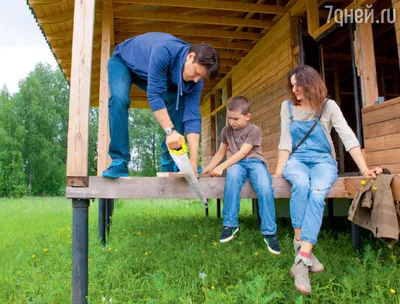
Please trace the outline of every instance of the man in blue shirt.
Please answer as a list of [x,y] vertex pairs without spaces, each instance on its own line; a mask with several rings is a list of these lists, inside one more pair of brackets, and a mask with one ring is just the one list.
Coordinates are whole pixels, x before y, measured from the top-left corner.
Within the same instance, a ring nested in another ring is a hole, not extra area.
[[109,109],[110,139],[109,154],[112,160],[110,167],[104,171],[102,175],[109,178],[117,178],[121,176],[128,176],[128,164],[130,160],[130,151],[128,129],[128,112],[130,104],[130,91],[132,83],[147,92],[150,107],[160,125],[167,134],[162,146],[161,164],[163,173],[174,171],[174,163],[167,148],[176,149],[181,146],[180,140],[186,132],[190,153],[190,159],[193,169],[197,173],[198,153],[201,127],[200,98],[203,87],[203,77],[207,76],[212,79],[217,76],[219,69],[219,57],[217,52],[212,46],[205,44],[199,44],[191,45],[169,34],[163,33],[147,33],[129,39],[118,45],[108,63],[108,78],[110,90]]

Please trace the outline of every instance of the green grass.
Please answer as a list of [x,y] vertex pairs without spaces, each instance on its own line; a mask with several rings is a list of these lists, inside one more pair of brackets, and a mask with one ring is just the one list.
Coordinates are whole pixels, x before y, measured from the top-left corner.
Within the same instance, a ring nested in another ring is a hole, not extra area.
[[[112,298],[112,303],[300,303],[400,303],[400,296],[391,293],[390,288],[400,292],[400,280],[399,245],[389,250],[382,242],[373,240],[368,232],[363,240],[364,247],[359,254],[352,251],[349,224],[345,221],[336,220],[344,225],[341,232],[333,232],[323,227],[315,253],[327,268],[325,273],[311,275],[313,290],[311,297],[303,296],[295,290],[289,270],[293,262],[292,235],[289,221],[285,218],[278,221],[282,253],[279,257],[268,253],[257,226],[255,218],[251,216],[251,202],[243,201],[240,216],[241,232],[232,242],[225,244],[218,243],[221,227],[221,220],[215,218],[215,204],[211,204],[210,217],[205,219],[203,207],[198,201],[184,200],[116,200],[111,233],[104,248],[97,240],[97,203],[91,203],[89,222],[89,303],[102,303],[103,297]],[[62,198],[27,198],[23,199],[0,199],[0,303],[71,303],[71,227],[72,211],[71,202]]]

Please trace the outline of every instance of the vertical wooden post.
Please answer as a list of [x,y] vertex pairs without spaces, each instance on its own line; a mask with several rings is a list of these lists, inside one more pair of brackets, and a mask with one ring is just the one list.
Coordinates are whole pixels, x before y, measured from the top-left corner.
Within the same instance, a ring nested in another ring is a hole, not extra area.
[[319,7],[318,0],[308,0],[306,1],[307,21],[308,31],[311,35],[320,27],[319,24]]
[[109,140],[110,142],[109,133],[108,108],[109,91],[107,66],[111,51],[113,36],[113,6],[111,0],[103,0],[102,29],[101,57],[100,76],[99,100],[98,131],[98,152],[97,175],[101,176],[102,172],[109,166],[111,160],[108,154]]
[[377,77],[375,57],[374,48],[372,26],[370,21],[366,23],[362,22],[357,24],[356,39],[356,50],[358,61],[358,74],[360,75],[363,106],[364,107],[372,105],[377,101],[379,96],[378,93]]
[[89,117],[91,79],[92,52],[93,40],[94,16],[95,0],[75,0],[74,15],[74,24],[72,50],[71,78],[70,85],[69,121],[68,134],[67,163],[67,186],[72,186],[68,182],[69,178],[77,177],[80,178],[87,177],[88,171],[88,139]]
[[395,26],[396,35],[397,39],[398,52],[399,62],[399,69],[400,67],[400,0],[392,0],[392,6],[394,10],[395,17],[396,17],[394,26]]
[[[338,65],[336,61],[333,62],[334,71],[334,75],[335,95],[335,100],[339,107],[340,107],[341,103],[339,77],[338,69],[339,69]],[[343,144],[341,140],[338,140],[339,163],[339,172],[345,172],[344,155],[344,148]]]

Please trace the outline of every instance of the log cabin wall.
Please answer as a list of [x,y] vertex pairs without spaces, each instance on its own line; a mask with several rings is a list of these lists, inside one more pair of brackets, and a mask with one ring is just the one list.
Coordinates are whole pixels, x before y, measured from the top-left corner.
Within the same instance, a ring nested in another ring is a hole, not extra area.
[[382,103],[367,107],[366,106],[362,111],[365,150],[366,160],[369,167],[374,167],[379,166],[387,168],[393,173],[400,174],[400,97]]
[[399,68],[400,66],[400,0],[392,0],[393,8],[395,11],[396,16],[395,20],[395,27],[397,42],[398,49],[399,63]]
[[[293,60],[291,32],[291,24],[289,14],[285,14],[277,23],[239,63],[232,71],[230,76],[232,89],[232,97],[242,95],[249,99],[251,103],[251,118],[250,122],[255,124],[260,127],[262,134],[262,148],[264,156],[267,159],[271,173],[275,171],[277,159],[277,150],[280,134],[280,107],[282,102],[289,97],[286,85],[286,75],[293,67]],[[202,127],[202,163],[203,167],[209,163],[216,150],[215,143],[216,137],[220,134],[215,134],[215,120],[212,114],[214,108],[218,106],[219,100],[213,100],[218,94],[205,96],[201,106],[203,120]]]

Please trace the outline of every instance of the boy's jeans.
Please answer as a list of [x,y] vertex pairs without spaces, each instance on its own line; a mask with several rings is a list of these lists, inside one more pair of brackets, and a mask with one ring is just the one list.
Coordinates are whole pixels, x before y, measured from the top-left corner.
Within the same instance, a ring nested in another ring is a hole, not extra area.
[[290,211],[293,228],[297,228],[301,229],[301,240],[311,242],[315,246],[322,222],[325,205],[325,197],[333,184],[338,178],[336,161],[329,155],[322,155],[320,156],[291,156],[287,162],[283,171],[283,177],[292,184],[290,207]]
[[248,158],[240,161],[229,168],[227,173],[224,191],[223,216],[223,226],[238,227],[238,215],[240,208],[240,193],[243,185],[248,177],[258,197],[259,213],[261,220],[261,231],[263,235],[271,235],[276,234],[277,227],[276,224],[274,202],[274,192],[272,186],[272,179],[264,163],[260,160],[256,158]]
[[[133,74],[126,65],[124,61],[118,56],[114,55],[109,59],[108,66],[108,76],[110,90],[109,109],[110,138],[109,154],[113,162],[122,161],[130,163],[130,151],[128,127],[128,112],[131,101],[130,98],[130,90],[133,83],[143,90],[147,91],[147,83],[143,80]],[[167,109],[171,119],[175,127],[180,134],[183,134],[183,125],[182,121],[183,113],[183,102],[181,102],[178,110],[175,109],[176,102],[170,103],[166,102]],[[162,149],[161,162],[163,171],[173,171],[174,164],[166,146],[164,141],[162,145]],[[170,92],[172,100],[176,99],[176,92]]]

